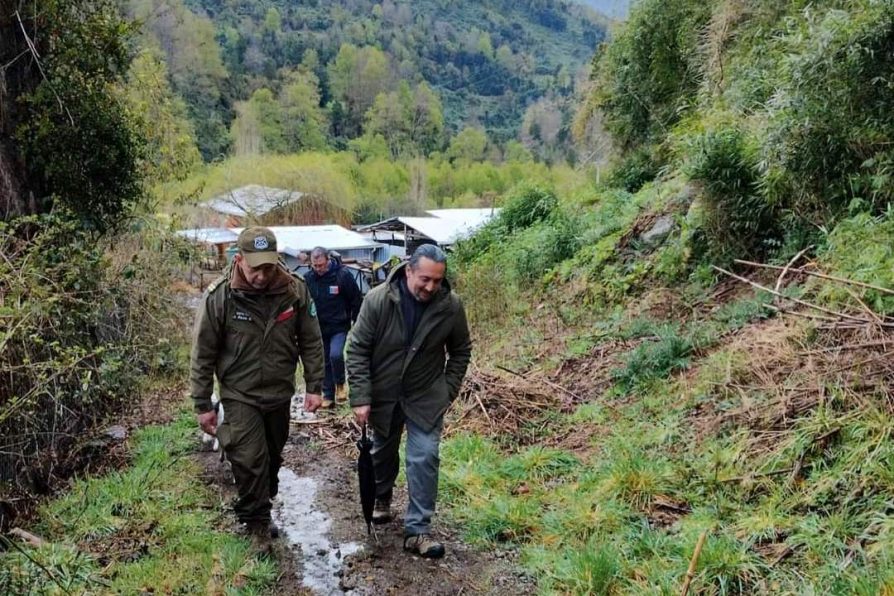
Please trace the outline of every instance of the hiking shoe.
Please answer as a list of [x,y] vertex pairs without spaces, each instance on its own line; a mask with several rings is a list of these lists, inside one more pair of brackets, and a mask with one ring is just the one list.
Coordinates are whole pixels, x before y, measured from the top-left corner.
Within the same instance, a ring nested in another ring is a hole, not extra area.
[[279,538],[281,534],[279,527],[275,524],[271,522],[268,527],[269,534],[270,538],[275,540]]
[[345,384],[337,384],[335,393],[334,402],[338,403],[347,401],[347,389]]
[[372,524],[383,524],[388,522],[392,519],[391,510],[391,505],[390,501],[377,499],[375,502],[372,518]]
[[417,554],[424,558],[440,558],[444,556],[445,552],[445,548],[443,544],[432,539],[430,535],[426,534],[413,535],[405,536],[403,548],[407,551]]
[[324,397],[322,401],[321,405],[319,409],[323,411],[329,411],[334,410],[335,402],[332,398]]

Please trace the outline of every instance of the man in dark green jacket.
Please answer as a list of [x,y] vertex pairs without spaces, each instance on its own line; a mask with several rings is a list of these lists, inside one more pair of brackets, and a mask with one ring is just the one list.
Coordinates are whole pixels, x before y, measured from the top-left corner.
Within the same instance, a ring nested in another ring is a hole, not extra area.
[[[320,393],[324,371],[322,341],[313,303],[303,281],[293,276],[279,264],[275,236],[268,228],[253,227],[244,229],[238,239],[238,251],[227,274],[209,286],[197,314],[191,358],[190,386],[199,424],[202,430],[217,437],[232,467],[238,490],[235,512],[245,531],[256,536],[275,537],[278,530],[271,524],[271,498],[277,494],[281,454],[289,432],[290,401],[295,391],[296,369],[299,357],[303,365],[306,388],[304,406],[307,411],[316,411],[322,400]],[[219,428],[211,400],[215,376],[219,385],[219,395],[226,416]]]
[[438,482],[439,446],[444,414],[457,395],[471,357],[471,342],[464,307],[445,279],[446,255],[435,245],[421,245],[406,264],[395,268],[386,282],[368,293],[348,340],[347,363],[350,403],[359,424],[369,423],[373,430],[373,458],[377,487],[373,522],[383,523],[389,520],[393,488],[399,469],[398,450],[403,427],[407,429],[406,463],[409,503],[404,520],[404,548],[428,558],[443,557],[445,547],[430,537],[430,522],[435,509]]

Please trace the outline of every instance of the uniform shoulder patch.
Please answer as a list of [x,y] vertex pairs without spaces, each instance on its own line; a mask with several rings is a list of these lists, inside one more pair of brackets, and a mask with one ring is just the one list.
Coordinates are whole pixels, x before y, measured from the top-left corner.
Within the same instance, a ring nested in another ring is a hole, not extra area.
[[206,292],[209,294],[213,293],[216,290],[226,281],[227,277],[225,276],[220,276],[209,284],[206,289]]

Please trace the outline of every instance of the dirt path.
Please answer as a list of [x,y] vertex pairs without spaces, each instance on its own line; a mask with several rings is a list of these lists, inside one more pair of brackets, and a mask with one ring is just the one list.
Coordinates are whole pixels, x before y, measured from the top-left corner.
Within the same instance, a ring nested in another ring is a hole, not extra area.
[[[283,572],[276,589],[276,594],[349,594],[358,596],[415,593],[427,596],[467,594],[521,594],[534,592],[534,581],[518,569],[515,551],[475,548],[463,543],[457,532],[441,516],[435,522],[435,535],[446,544],[447,554],[442,560],[429,561],[402,551],[402,525],[400,512],[406,508],[406,486],[399,485],[396,490],[394,508],[397,519],[378,528],[378,543],[367,535],[359,504],[352,448],[354,437],[349,436],[345,417],[337,418],[313,425],[293,424],[290,438],[284,450],[284,470],[292,484],[300,483],[306,490],[313,485],[312,507],[298,513],[297,528],[312,526],[311,531],[326,530],[312,537],[305,547],[288,544],[288,537],[277,541],[275,552]],[[218,461],[216,454],[206,453],[202,455],[209,481],[216,485],[223,503],[228,503],[234,493],[232,485],[226,483],[226,471]],[[281,488],[280,505],[282,509],[300,509],[303,505],[286,502],[307,497],[283,495]],[[327,447],[333,437],[343,440],[340,447]],[[326,567],[327,561],[336,565]]]

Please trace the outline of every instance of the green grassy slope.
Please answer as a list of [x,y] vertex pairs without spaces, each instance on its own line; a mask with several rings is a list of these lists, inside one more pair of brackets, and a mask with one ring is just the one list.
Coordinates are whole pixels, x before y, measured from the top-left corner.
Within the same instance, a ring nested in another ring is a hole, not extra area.
[[[477,370],[445,447],[445,489],[453,514],[475,540],[518,547],[544,593],[678,594],[699,536],[707,535],[691,590],[700,594],[879,594],[893,588],[892,485],[890,332],[894,318],[894,214],[887,205],[891,124],[887,115],[894,4],[869,1],[795,3],[642,1],[601,60],[589,108],[600,114],[621,152],[614,171],[599,188],[574,195],[523,186],[508,197],[502,219],[457,251],[458,283],[477,335]],[[764,291],[724,274],[715,265],[764,286]],[[500,409],[500,404],[524,412],[519,421]],[[776,270],[735,261],[770,263]],[[855,283],[808,275],[818,272]]]

